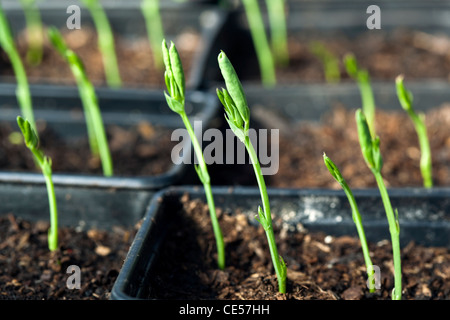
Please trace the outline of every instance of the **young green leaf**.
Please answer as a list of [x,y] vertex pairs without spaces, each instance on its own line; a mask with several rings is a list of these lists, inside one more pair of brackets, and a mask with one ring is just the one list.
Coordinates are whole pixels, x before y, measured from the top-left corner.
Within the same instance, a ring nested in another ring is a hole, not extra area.
[[[340,184],[344,191],[347,197],[352,210],[352,218],[356,226],[357,230],[360,240],[367,271],[368,278],[372,279],[374,271],[364,230],[361,217],[356,201],[352,192],[350,188],[337,167],[331,159],[324,153],[323,156],[324,162],[329,171],[335,180]],[[370,292],[374,292],[375,289],[374,284],[371,280],[369,283],[370,287],[369,288]]]
[[248,136],[250,116],[250,112],[242,86],[232,65],[223,51],[218,56],[219,67],[224,78],[227,89],[216,90],[219,99],[223,105],[226,113],[225,117],[231,129],[238,138],[244,143],[254,169],[260,192],[263,205],[263,210],[259,206],[257,219],[265,230],[273,263],[278,281],[279,292],[286,293],[286,267],[283,261],[278,254],[272,222],[269,199],[266,186],[257,155],[255,150]]
[[414,109],[412,104],[413,100],[413,94],[403,86],[403,76],[399,75],[396,79],[396,90],[399,101],[403,109],[407,112],[413,123],[418,137],[421,153],[420,166],[424,187],[429,188],[433,187],[432,170],[432,161],[430,145],[425,120],[425,116],[423,113],[417,114]]
[[51,42],[55,48],[68,63],[77,83],[80,96],[83,105],[91,151],[95,155],[100,155],[104,176],[113,176],[113,165],[103,121],[94,87],[86,75],[85,69],[81,60],[76,53],[68,48],[59,30],[52,26],[48,32],[49,37]]
[[30,149],[44,176],[46,184],[49,203],[50,211],[50,227],[48,235],[48,241],[49,249],[52,251],[56,250],[58,246],[58,216],[56,199],[54,187],[52,179],[52,162],[50,158],[44,155],[44,153],[38,148],[39,144],[39,138],[29,121],[19,116],[17,118],[17,123],[23,135],[26,146]]
[[87,7],[94,21],[98,35],[98,45],[102,55],[106,79],[109,86],[113,88],[117,88],[121,87],[122,83],[115,50],[115,45],[114,36],[107,16],[99,0],[82,0],[83,4]]
[[164,65],[163,58],[161,53],[158,49],[160,44],[164,39],[164,34],[162,21],[160,11],[159,0],[142,0],[141,5],[141,11],[144,17],[146,25],[147,32],[150,44],[153,50],[152,51],[156,68],[161,69]]
[[196,155],[200,165],[193,165],[199,178],[203,185],[209,209],[211,221],[216,242],[217,254],[217,263],[219,268],[223,270],[225,267],[225,245],[222,232],[217,217],[214,200],[211,187],[210,177],[207,168],[202,149],[199,143],[191,124],[185,111],[185,83],[183,67],[175,45],[171,43],[170,50],[167,46],[165,39],[162,42],[162,53],[165,66],[165,80],[168,93],[164,92],[169,108],[180,115],[190,137]]
[[33,128],[37,128],[36,127],[32,105],[32,100],[27,77],[23,63],[15,45],[14,39],[11,32],[9,24],[1,4],[0,5],[0,45],[6,53],[11,62],[17,81],[16,95],[22,115],[29,121]]

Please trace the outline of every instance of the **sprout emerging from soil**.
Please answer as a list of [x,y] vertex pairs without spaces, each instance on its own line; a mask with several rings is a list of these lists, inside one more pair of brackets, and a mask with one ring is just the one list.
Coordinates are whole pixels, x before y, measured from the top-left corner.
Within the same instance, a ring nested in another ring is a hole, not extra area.
[[340,82],[340,76],[339,61],[337,57],[329,50],[327,48],[322,42],[314,41],[309,44],[309,48],[312,53],[320,60],[323,66],[326,81],[329,83],[336,83]]
[[337,167],[331,159],[324,153],[323,156],[325,164],[329,171],[336,181],[340,184],[344,191],[347,197],[352,210],[352,217],[357,229],[358,234],[360,239],[362,249],[367,271],[368,278],[370,279],[369,284],[369,292],[375,292],[375,287],[373,275],[374,275],[374,270],[372,262],[370,256],[369,250],[363,226],[361,217],[356,201],[352,192],[350,188]]
[[24,10],[25,17],[27,28],[26,28],[28,44],[29,47],[27,53],[26,57],[28,62],[32,65],[39,65],[42,60],[43,53],[44,33],[40,13],[35,0],[21,0],[21,3]]
[[276,75],[274,59],[272,53],[265,31],[264,23],[259,5],[257,0],[243,0],[243,3],[245,10],[251,33],[259,64],[261,75],[263,85],[270,87],[274,86],[276,83]]
[[267,237],[271,255],[278,281],[279,292],[286,293],[286,266],[283,259],[278,253],[272,223],[272,219],[269,200],[267,192],[266,186],[257,155],[249,137],[250,112],[244,92],[240,81],[230,61],[224,52],[221,52],[218,57],[219,66],[223,77],[225,81],[226,89],[217,90],[218,97],[225,109],[225,118],[233,132],[245,146],[253,166],[260,191],[263,207],[258,207],[258,214],[257,219],[264,229]]
[[164,34],[163,25],[161,19],[160,11],[159,0],[142,0],[141,5],[141,10],[145,20],[147,32],[150,44],[151,44],[155,67],[161,70],[164,64],[162,55],[158,48],[164,39]]
[[98,0],[82,0],[83,4],[87,7],[92,17],[97,30],[98,38],[98,46],[103,58],[103,63],[105,71],[106,80],[109,86],[113,88],[119,88],[122,84],[117,60],[115,50],[115,45],[113,33],[107,16],[103,8]]
[[165,40],[162,41],[162,48],[163,58],[165,66],[165,82],[167,87],[168,93],[164,92],[167,103],[171,110],[180,115],[191,139],[192,144],[199,163],[198,165],[194,165],[199,178],[203,185],[210,213],[210,216],[215,237],[217,250],[217,261],[219,269],[223,270],[225,267],[225,246],[222,232],[217,217],[214,200],[212,192],[210,178],[204,158],[202,150],[191,124],[185,111],[185,79],[182,64],[177,49],[172,42],[169,49]]
[[16,95],[22,114],[29,122],[34,129],[36,128],[33,110],[32,107],[32,100],[27,77],[24,66],[16,47],[10,28],[8,21],[0,3],[0,45],[9,57],[16,77],[17,82]]
[[400,75],[396,79],[396,90],[399,101],[403,109],[407,112],[413,123],[418,137],[421,153],[420,166],[424,187],[429,188],[433,187],[432,170],[432,160],[430,147],[425,120],[425,114],[421,113],[417,114],[413,107],[413,94],[405,88],[403,84],[404,76]]
[[103,121],[97,99],[94,86],[89,80],[87,76],[81,59],[71,50],[67,46],[60,32],[55,27],[51,27],[48,31],[49,37],[52,44],[55,48],[68,63],[76,80],[81,100],[83,105],[87,128],[88,135],[91,151],[95,156],[99,155],[101,160],[104,176],[113,176],[113,165]]
[[357,82],[361,96],[362,104],[362,109],[367,119],[367,120],[372,138],[375,138],[375,109],[376,109],[374,96],[371,85],[370,78],[368,71],[363,69],[360,69],[354,55],[349,53],[344,56],[344,63],[348,74]]
[[50,158],[44,155],[44,154],[39,148],[39,139],[35,131],[28,120],[23,119],[22,117],[18,116],[17,121],[19,127],[23,135],[26,146],[30,149],[43,174],[45,179],[49,203],[50,213],[50,228],[48,234],[48,245],[50,250],[53,251],[57,249],[58,245],[58,216],[56,199],[54,187],[52,179],[52,162]]
[[399,241],[400,227],[398,217],[398,211],[393,210],[390,200],[381,172],[383,162],[380,150],[380,137],[372,138],[366,118],[362,110],[358,109],[355,114],[360,145],[364,159],[367,165],[372,172],[375,178],[381,195],[389,226],[389,230],[391,235],[394,265],[394,273],[395,287],[392,294],[392,299],[397,300],[401,300],[402,294],[402,281],[401,262],[400,239]]

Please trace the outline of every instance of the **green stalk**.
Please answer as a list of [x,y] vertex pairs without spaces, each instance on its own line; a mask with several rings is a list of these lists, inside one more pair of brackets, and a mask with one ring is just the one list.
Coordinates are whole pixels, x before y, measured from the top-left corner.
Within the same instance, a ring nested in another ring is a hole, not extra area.
[[231,63],[225,53],[221,52],[218,57],[219,66],[226,85],[226,89],[217,90],[218,97],[224,107],[226,113],[225,118],[233,132],[245,146],[253,166],[260,192],[263,205],[263,209],[258,208],[258,215],[257,219],[265,230],[272,260],[278,281],[279,292],[286,293],[286,266],[281,256],[279,256],[276,244],[272,222],[269,199],[266,186],[257,155],[248,135],[250,119],[250,112],[244,92],[240,81]]
[[357,63],[356,59],[354,55],[349,53],[344,56],[344,61],[347,72],[349,76],[356,80],[361,95],[362,105],[362,109],[367,119],[372,138],[375,138],[376,134],[375,123],[375,108],[376,110],[374,95],[372,90],[370,78],[369,74],[367,70],[360,69]]
[[88,9],[94,21],[98,35],[98,43],[103,59],[106,79],[109,86],[113,88],[119,88],[122,84],[117,60],[115,51],[114,36],[107,16],[98,0],[81,0]]
[[180,57],[174,44],[172,42],[169,50],[165,40],[162,41],[162,48],[163,58],[166,69],[165,74],[165,80],[168,91],[165,95],[167,103],[171,110],[179,114],[181,117],[191,139],[192,145],[200,165],[195,165],[196,171],[203,185],[209,209],[212,226],[216,241],[217,253],[217,262],[219,269],[223,270],[225,267],[225,246],[222,232],[218,221],[211,187],[210,178],[204,158],[202,149],[200,145],[190,122],[185,111],[185,82],[184,73]]
[[396,78],[396,89],[398,98],[402,107],[407,113],[411,119],[414,125],[418,138],[421,152],[420,167],[423,180],[424,187],[429,188],[433,187],[432,170],[432,161],[430,145],[428,137],[426,124],[425,121],[425,114],[422,113],[418,114],[415,111],[412,104],[413,98],[412,93],[405,88],[403,84],[403,76],[401,75]]
[[271,42],[272,50],[276,63],[281,66],[287,66],[289,63],[288,40],[287,39],[287,26],[285,12],[285,0],[266,0],[266,4],[269,17],[270,24],[271,30]]
[[16,77],[17,82],[16,95],[22,114],[30,123],[36,131],[36,127],[34,115],[32,107],[32,100],[26,73],[22,61],[15,45],[8,21],[0,4],[0,45],[9,57]]
[[366,118],[361,108],[356,111],[356,120],[361,150],[366,163],[374,175],[381,195],[384,207],[388,221],[392,244],[394,267],[395,287],[392,296],[393,300],[401,300],[402,292],[402,283],[401,260],[400,241],[399,237],[400,233],[400,228],[398,218],[398,212],[394,213],[387,190],[384,183],[381,173],[383,162],[379,147],[380,143],[379,137],[372,138]]
[[54,26],[49,29],[49,37],[54,47],[68,63],[76,80],[81,100],[83,105],[86,121],[88,134],[91,150],[94,155],[99,155],[102,163],[103,173],[106,176],[113,176],[113,165],[106,134],[94,87],[87,77],[82,61],[73,51],[68,48],[61,34]]
[[250,29],[260,68],[262,83],[266,86],[271,87],[276,84],[276,76],[274,60],[266,34],[263,20],[257,0],[242,0],[243,2]]
[[50,211],[50,228],[48,234],[48,241],[49,249],[52,251],[56,250],[58,246],[58,218],[57,205],[53,181],[52,180],[52,162],[50,158],[44,155],[42,151],[38,147],[39,143],[39,139],[35,131],[29,122],[18,115],[17,122],[19,127],[23,135],[25,143],[32,153],[36,162],[37,162],[40,167],[45,179]]
[[324,72],[325,74],[325,78],[328,83],[338,83],[340,80],[340,76],[339,61],[336,56],[332,55],[334,54],[328,50],[323,43],[314,41],[314,42],[310,43],[309,47],[311,52],[320,60],[323,65]]
[[29,48],[27,54],[27,61],[32,65],[39,65],[42,60],[43,53],[44,33],[40,13],[35,0],[21,0],[21,3],[24,10],[25,17],[27,28],[27,36]]
[[[324,152],[323,158],[326,165],[331,174],[340,185],[343,189],[348,199],[352,212],[352,218],[356,226],[357,230],[360,240],[361,244],[367,272],[368,278],[373,280],[374,270],[373,265],[371,260],[368,246],[363,226],[361,217],[356,201],[352,192],[350,188],[337,167],[329,157],[328,158]],[[369,291],[374,293],[375,289],[374,283],[372,280],[369,284]]]
[[152,51],[154,59],[154,63],[157,68],[160,69],[164,66],[163,60],[161,52],[157,50],[164,39],[164,31],[162,22],[160,12],[159,0],[142,0],[141,6],[141,10],[145,19],[146,27],[150,43],[152,47]]

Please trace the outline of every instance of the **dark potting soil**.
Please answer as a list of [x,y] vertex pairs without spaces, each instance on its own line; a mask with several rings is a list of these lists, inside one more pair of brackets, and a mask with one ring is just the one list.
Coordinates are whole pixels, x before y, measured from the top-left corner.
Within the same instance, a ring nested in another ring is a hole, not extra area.
[[[359,188],[376,187],[376,182],[362,155],[358,138],[354,110],[338,105],[331,107],[329,112],[325,113],[319,121],[293,123],[277,113],[262,106],[251,105],[253,128],[279,129],[279,167],[275,175],[265,175],[266,186],[289,188],[324,188],[341,189],[340,185],[334,180],[322,160],[324,152],[338,167],[351,188]],[[376,129],[381,141],[380,146],[384,164],[382,172],[387,187],[422,187],[423,182],[420,170],[420,158],[421,154],[417,135],[411,120],[399,106],[400,111],[385,111],[380,109],[376,110]],[[433,181],[435,186],[450,186],[450,105],[445,104],[429,111],[425,115],[432,156]],[[252,166],[246,159],[246,165],[210,165],[211,183],[223,185],[257,185]],[[268,150],[268,156],[272,150],[270,144]],[[269,144],[278,142],[269,140]],[[276,155],[270,155],[274,160]]]
[[[217,269],[215,257],[215,242],[210,222],[207,206],[199,200],[190,200],[187,195],[183,197],[184,208],[176,213],[176,221],[169,230],[167,240],[163,243],[156,267],[151,277],[149,299],[195,299],[266,300],[340,300],[389,299],[393,285],[393,265],[390,241],[382,239],[376,243],[368,243],[373,264],[380,267],[381,277],[381,288],[374,293],[369,293],[366,284],[367,276],[359,239],[348,236],[334,237],[319,233],[310,233],[299,225],[294,232],[278,219],[274,218],[274,227],[279,253],[287,264],[287,294],[278,293],[278,287],[270,256],[265,233],[261,226],[250,223],[247,215],[237,212],[232,215],[219,209],[219,217],[226,244],[226,268],[222,271]],[[448,248],[434,248],[417,245],[412,242],[402,248],[403,299],[450,299],[450,283],[448,279],[450,275],[450,252]]]
[[[107,126],[106,128],[110,150],[112,158],[115,176],[124,176],[137,175],[141,176],[162,174],[168,171],[173,164],[171,160],[172,147],[179,142],[171,142],[171,130],[153,126],[147,122],[143,122],[138,125],[127,129],[117,126]],[[38,126],[41,150],[52,159],[52,169],[54,173],[69,173],[102,174],[102,168],[100,158],[92,155],[87,137],[80,138],[70,143],[48,128],[43,122]],[[22,172],[38,172],[30,151],[23,143],[22,137],[19,144],[12,143],[9,138],[11,132],[19,130],[7,123],[0,125],[0,169],[5,170],[10,170]]]
[[[291,33],[288,44],[290,60],[286,67],[277,66],[277,79],[280,84],[287,84],[307,82],[325,82],[324,68],[322,62],[311,50],[311,43],[319,42],[339,60],[340,77],[344,81],[350,81],[343,62],[344,55],[350,52],[354,54],[360,67],[368,71],[372,80],[394,81],[397,75],[404,74],[406,79],[412,80],[417,79],[438,79],[449,80],[450,68],[450,40],[447,35],[434,35],[412,30],[397,29],[389,32],[384,30],[368,31],[354,37],[350,37],[337,31],[330,35],[311,32],[307,33]],[[243,76],[242,80],[256,80],[259,75],[259,71],[247,74],[241,69]],[[255,69],[259,68],[256,63],[252,63]]]
[[[79,230],[75,228],[59,227],[59,249],[50,253],[48,247],[47,235],[49,224],[43,221],[33,223],[25,221],[11,214],[0,217],[0,299],[29,300],[99,300],[109,299],[110,293],[135,234],[136,228],[115,227],[110,231],[92,229],[88,230]],[[67,270],[69,266],[78,266],[80,271],[80,288],[70,289],[67,284],[75,284],[75,278],[68,278],[75,275],[73,270]]]
[[[116,54],[123,85],[129,87],[164,87],[164,69],[155,66],[152,49],[149,44],[148,38],[129,39],[116,35],[115,38]],[[22,33],[17,40],[18,49],[24,63],[30,83],[45,83],[75,85],[75,80],[67,62],[63,59],[46,38],[42,62],[37,66],[30,65],[26,59],[27,46],[26,34]],[[82,60],[89,78],[95,86],[106,85],[102,56],[98,48],[97,35],[95,30],[84,26],[82,29],[65,31],[63,35],[69,48],[76,52]],[[201,40],[200,36],[194,31],[187,30],[178,36],[175,40],[185,72],[186,79],[188,79],[194,57]],[[3,52],[0,56],[0,74],[6,76],[14,76],[12,68]]]

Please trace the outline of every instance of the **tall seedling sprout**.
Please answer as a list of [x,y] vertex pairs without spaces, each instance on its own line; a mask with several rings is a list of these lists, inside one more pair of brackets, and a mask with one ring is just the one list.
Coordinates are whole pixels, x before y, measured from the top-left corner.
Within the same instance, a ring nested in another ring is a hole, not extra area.
[[210,213],[211,220],[216,241],[217,253],[217,262],[220,269],[225,269],[225,248],[222,232],[217,218],[213,196],[211,187],[210,178],[204,158],[202,149],[195,135],[194,131],[185,111],[185,82],[184,73],[180,57],[174,44],[172,43],[169,50],[165,40],[163,40],[162,47],[164,62],[166,68],[165,75],[165,81],[167,88],[168,94],[165,92],[166,101],[171,110],[179,114],[189,134],[199,165],[195,165],[196,171],[204,187],[205,192]]
[[394,275],[395,287],[392,294],[392,298],[395,300],[401,300],[402,292],[402,283],[401,260],[400,242],[399,238],[400,228],[398,217],[398,212],[393,210],[387,190],[385,186],[381,171],[383,164],[382,157],[380,151],[380,140],[378,136],[374,138],[372,137],[367,120],[362,110],[358,109],[356,112],[356,120],[359,140],[362,153],[365,161],[367,165],[372,172],[375,178],[381,195],[389,226],[389,230],[391,235],[394,265]]
[[28,120],[32,127],[36,130],[36,127],[34,115],[32,107],[32,100],[27,77],[24,66],[16,47],[14,41],[9,24],[3,10],[3,9],[0,3],[0,45],[6,53],[10,59],[17,81],[16,96],[23,116]]
[[141,5],[141,10],[143,15],[145,19],[146,27],[149,40],[151,46],[154,59],[154,63],[157,69],[162,69],[164,64],[162,55],[159,49],[160,45],[164,39],[164,32],[160,12],[159,0],[142,0]]
[[281,256],[279,256],[275,240],[274,231],[272,225],[272,219],[269,200],[265,183],[257,155],[249,137],[250,112],[244,92],[240,81],[230,61],[224,52],[221,52],[218,57],[219,66],[223,77],[225,81],[226,89],[217,90],[218,97],[225,109],[225,118],[233,132],[237,137],[245,146],[253,166],[260,191],[263,207],[258,207],[258,215],[257,219],[264,229],[267,237],[271,255],[278,281],[279,292],[286,293],[286,266]]
[[370,255],[368,246],[363,226],[361,217],[356,201],[352,192],[350,188],[337,167],[331,159],[324,153],[323,156],[325,164],[331,174],[336,181],[340,184],[344,191],[348,199],[352,212],[352,218],[356,226],[361,245],[366,266],[366,269],[368,277],[369,291],[374,292],[375,291],[374,280],[374,270]]
[[95,156],[99,155],[101,160],[104,176],[113,176],[113,165],[103,122],[94,87],[87,77],[82,61],[73,51],[68,48],[60,32],[55,27],[51,27],[48,32],[51,43],[55,48],[68,63],[76,80],[81,100],[83,105],[85,118],[86,118],[87,129],[91,151]]
[[99,49],[102,55],[106,80],[109,87],[116,88],[121,87],[122,83],[120,73],[116,56],[114,38],[108,18],[106,14],[98,0],[81,0],[88,9],[94,21],[98,36],[98,43]]
[[271,46],[273,54],[274,59],[276,64],[282,66],[287,66],[289,62],[289,57],[287,35],[287,26],[285,10],[285,0],[266,0],[267,11],[269,16],[269,21],[271,32]]
[[276,75],[274,59],[271,50],[265,30],[264,23],[259,5],[257,0],[242,0],[245,10],[257,57],[259,64],[261,75],[263,85],[270,87],[276,84]]
[[329,50],[326,47],[322,42],[314,41],[309,44],[309,48],[312,53],[320,60],[323,66],[326,81],[329,83],[338,83],[340,80],[340,74],[339,61],[337,57]]
[[430,189],[433,185],[432,172],[432,160],[430,147],[425,120],[425,114],[421,113],[417,114],[413,107],[413,94],[405,88],[403,84],[403,76],[401,75],[396,78],[396,90],[399,101],[403,109],[407,112],[413,123],[418,137],[421,153],[420,168],[423,179],[423,186]]
[[57,249],[58,245],[58,218],[56,198],[52,177],[52,162],[50,158],[44,155],[44,154],[39,148],[39,139],[35,131],[28,120],[23,119],[22,117],[18,116],[17,121],[19,127],[23,135],[26,146],[30,149],[44,176],[47,190],[50,212],[50,228],[48,234],[48,245],[50,250],[53,251]]
[[40,13],[35,0],[21,0],[21,3],[24,10],[26,23],[27,27],[26,30],[28,45],[28,49],[26,57],[28,62],[32,65],[39,65],[42,60],[43,53],[44,33]]
[[354,55],[349,53],[344,56],[344,63],[348,74],[357,82],[361,96],[362,104],[362,109],[367,119],[368,124],[372,138],[375,138],[375,101],[371,85],[370,78],[368,71],[363,69],[359,68],[358,64]]

